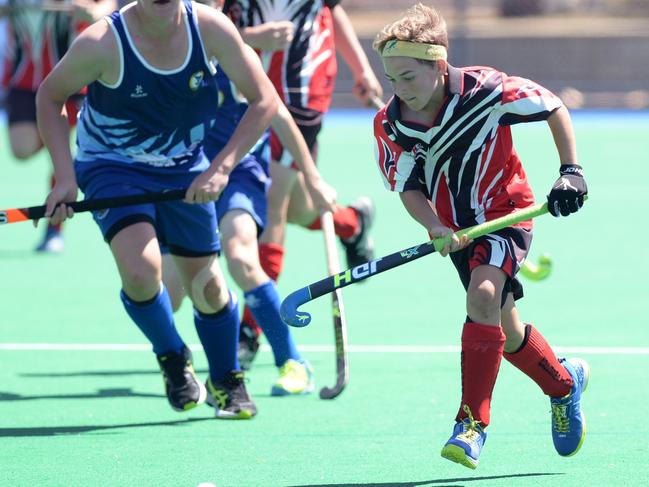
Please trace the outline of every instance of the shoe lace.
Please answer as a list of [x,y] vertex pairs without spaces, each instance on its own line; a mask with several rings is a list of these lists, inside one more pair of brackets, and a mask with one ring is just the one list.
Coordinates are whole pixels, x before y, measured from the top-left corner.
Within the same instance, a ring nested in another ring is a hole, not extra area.
[[185,374],[192,371],[191,362],[185,358],[182,354],[170,353],[160,357],[160,362],[165,373],[171,382],[176,385],[185,382]]
[[463,411],[467,414],[469,422],[465,421],[465,431],[457,437],[464,437],[467,441],[472,442],[476,440],[480,436],[480,432],[481,428],[479,425],[480,421],[475,420],[468,405],[464,403],[463,407]]
[[279,372],[280,378],[298,378],[300,372],[295,361],[288,360],[280,367]]
[[246,401],[246,402],[250,400],[245,387],[245,379],[243,373],[237,372],[231,375],[229,379],[231,390],[231,394],[232,398],[239,402]]
[[568,412],[568,406],[570,405],[570,401],[565,403],[555,403],[551,404],[551,411],[556,431],[560,433],[565,433],[569,432],[570,428],[570,422]]
[[250,400],[244,385],[245,380],[242,372],[234,372],[224,378],[223,382],[217,384],[213,384],[210,388],[210,392],[217,403],[220,409],[224,409],[230,404],[234,403],[249,402]]

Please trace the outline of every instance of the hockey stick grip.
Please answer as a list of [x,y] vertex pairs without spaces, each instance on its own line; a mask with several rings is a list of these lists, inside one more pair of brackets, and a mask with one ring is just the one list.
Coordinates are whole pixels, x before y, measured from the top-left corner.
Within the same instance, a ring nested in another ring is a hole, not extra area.
[[[87,200],[65,203],[68,207],[72,208],[75,213],[100,210],[134,205],[160,202],[184,199],[187,189],[174,189],[161,192],[122,196]],[[24,208],[27,218],[32,220],[43,218],[45,215],[46,205]]]
[[[291,326],[298,327],[307,326],[311,320],[311,315],[298,309],[302,305],[323,295],[331,293],[335,290],[360,281],[372,276],[443,249],[445,244],[452,239],[452,234],[446,237],[434,239],[427,242],[360,265],[316,282],[289,294],[282,303],[280,313],[284,322]],[[495,219],[454,233],[459,237],[466,235],[471,240],[519,223],[538,217],[548,212],[547,203],[541,203]]]

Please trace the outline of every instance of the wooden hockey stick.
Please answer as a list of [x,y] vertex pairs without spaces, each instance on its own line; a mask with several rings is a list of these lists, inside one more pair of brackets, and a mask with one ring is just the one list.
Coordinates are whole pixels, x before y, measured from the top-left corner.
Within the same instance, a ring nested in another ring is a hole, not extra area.
[[[346,321],[342,293],[342,289],[336,289],[331,293],[336,357],[336,384],[332,387],[323,387],[320,391],[320,399],[332,399],[338,396],[342,392],[349,380],[349,372],[347,352],[347,342]],[[328,211],[321,216],[321,221],[324,238],[327,262],[328,274],[331,276],[341,271],[337,247],[332,213]]]

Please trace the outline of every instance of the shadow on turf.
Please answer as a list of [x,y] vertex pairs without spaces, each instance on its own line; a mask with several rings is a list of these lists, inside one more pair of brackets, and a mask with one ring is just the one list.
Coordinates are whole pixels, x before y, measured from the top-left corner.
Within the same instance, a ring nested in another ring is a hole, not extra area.
[[425,481],[405,482],[369,483],[319,484],[305,484],[289,486],[287,487],[424,487],[430,485],[434,485],[440,487],[463,487],[459,484],[450,485],[447,483],[464,482],[469,482],[489,480],[505,479],[512,478],[510,479],[529,477],[565,475],[562,473],[526,473],[524,474],[517,474],[493,476],[470,477],[454,478],[438,479]]
[[[21,373],[17,376],[28,378],[61,377],[91,377],[145,375],[153,374],[154,375],[159,375],[160,373],[159,369],[155,369],[116,370],[79,371],[77,372],[47,372]],[[271,367],[275,367],[273,364],[267,363],[254,364],[254,369],[259,369]],[[194,371],[199,375],[207,375],[209,371],[206,369],[198,369]]]
[[89,399],[104,398],[127,397],[133,397],[160,398],[165,396],[161,394],[145,393],[135,392],[129,388],[111,388],[107,389],[99,389],[94,393],[61,394],[25,396],[8,392],[4,392],[0,391],[0,402],[5,401],[25,401],[45,399]]
[[62,426],[44,427],[6,428],[0,428],[0,437],[41,437],[65,435],[72,435],[91,432],[133,428],[168,426],[180,426],[201,421],[214,421],[213,416],[201,418],[191,418],[180,420],[143,423],[131,423],[111,425]]

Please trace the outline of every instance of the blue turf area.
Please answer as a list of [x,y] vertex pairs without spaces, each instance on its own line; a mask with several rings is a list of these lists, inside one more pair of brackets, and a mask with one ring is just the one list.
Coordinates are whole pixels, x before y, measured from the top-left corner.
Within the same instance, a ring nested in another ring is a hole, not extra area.
[[[581,356],[590,363],[593,378],[583,398],[588,434],[578,455],[563,459],[554,452],[550,431],[550,404],[533,383],[504,361],[494,393],[492,420],[478,470],[472,471],[442,459],[438,453],[450,435],[460,396],[459,341],[464,315],[464,293],[450,262],[434,254],[344,289],[350,348],[351,383],[337,400],[323,402],[317,395],[276,399],[269,394],[277,373],[267,346],[246,378],[260,415],[248,422],[217,422],[207,406],[177,414],[167,405],[157,364],[136,327],[130,323],[119,301],[119,281],[110,255],[89,215],[78,215],[65,226],[66,251],[60,256],[35,255],[32,251],[41,234],[27,222],[0,228],[0,486],[195,487],[206,481],[220,487],[399,487],[448,486],[524,487],[649,486],[649,428],[644,420],[648,402],[649,336],[644,302],[649,272],[649,253],[644,251],[649,149],[649,112],[580,112],[574,116],[580,156],[589,186],[590,198],[581,212],[566,219],[538,218],[530,259],[535,262],[543,252],[552,255],[553,270],[547,281],[525,282],[525,298],[519,306],[522,317],[539,328],[560,356]],[[374,199],[378,215],[373,234],[379,256],[426,241],[426,233],[407,217],[396,196],[385,191],[373,162],[370,110],[335,110],[326,118],[319,161],[326,179],[336,187],[343,205],[362,193]],[[0,130],[0,209],[41,204],[49,171],[44,155],[22,164],[10,157],[5,130]],[[330,300],[326,297],[304,306],[314,316],[311,326],[294,331],[294,338],[314,367],[317,388],[333,385],[335,363]],[[287,258],[278,289],[284,295],[325,276],[326,266],[321,234],[290,227],[287,239]],[[515,142],[538,200],[542,200],[557,176],[558,163],[549,131],[542,122],[514,128]],[[198,344],[187,303],[177,315],[179,329],[189,344]],[[199,377],[205,378],[207,364],[201,350],[194,351]]]

